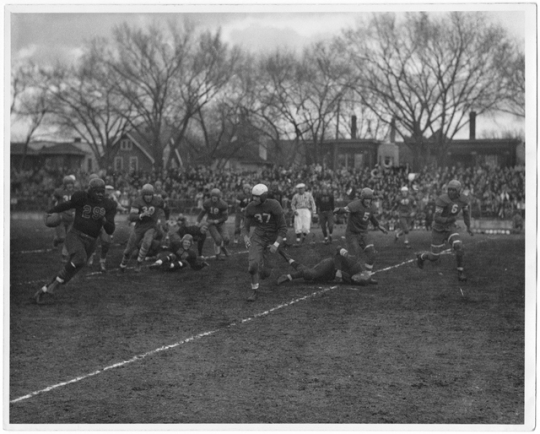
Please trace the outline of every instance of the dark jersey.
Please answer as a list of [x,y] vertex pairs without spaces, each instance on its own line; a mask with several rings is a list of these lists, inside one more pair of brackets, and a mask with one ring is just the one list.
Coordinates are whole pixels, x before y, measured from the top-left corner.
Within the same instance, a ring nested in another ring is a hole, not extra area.
[[240,193],[237,197],[237,201],[239,202],[236,209],[238,214],[239,213],[244,214],[245,209],[252,199],[251,195],[247,195],[243,193]]
[[[135,227],[137,229],[149,229],[157,227],[157,220],[164,217],[164,202],[161,197],[154,195],[151,201],[148,203],[140,196],[135,199],[131,205],[130,210],[129,220],[136,222]],[[139,215],[146,212],[150,214],[140,219]]]
[[[61,187],[54,190],[53,195],[53,206],[70,201],[72,194],[76,192],[74,190],[70,191]],[[74,213],[72,208],[68,210],[63,212],[63,216],[68,218],[68,220],[72,220]]]
[[455,227],[455,219],[461,210],[463,212],[464,221],[467,226],[470,225],[469,202],[468,198],[462,194],[456,199],[452,200],[447,194],[443,194],[436,199],[435,206],[435,210],[433,230],[438,232],[449,231]]
[[373,205],[366,207],[359,198],[349,203],[346,208],[348,208],[350,212],[348,219],[346,231],[353,233],[364,233],[368,231],[369,222],[371,221],[374,227],[378,227],[379,224],[375,216],[376,211]]
[[168,197],[167,193],[163,190],[158,190],[156,189],[154,194],[156,195],[154,196],[161,197],[163,200],[163,206],[164,214],[166,219],[169,219],[170,213],[170,209],[168,205]]
[[315,199],[316,207],[319,212],[332,211],[334,210],[334,198],[333,194],[324,194],[320,193],[322,194],[317,195]]
[[114,219],[116,212],[116,203],[108,198],[104,198],[100,201],[94,201],[86,191],[78,191],[73,193],[70,200],[62,203],[49,210],[48,213],[56,213],[65,211],[71,208],[75,210],[74,222],[72,228],[88,235],[94,238],[98,237],[103,226],[107,234],[112,234],[115,229]]
[[414,199],[409,196],[404,197],[400,196],[396,201],[394,208],[395,210],[397,207],[399,217],[410,217],[413,212],[415,207],[416,207],[416,203]]
[[193,237],[194,241],[198,241],[198,240],[206,237],[206,234],[202,232],[200,227],[197,225],[192,225],[190,226],[185,226],[180,228],[177,232],[180,237],[182,237],[187,234],[191,235]]
[[225,222],[228,217],[228,204],[224,200],[220,199],[214,203],[210,198],[203,203],[203,208],[197,217],[197,221],[200,222],[206,213],[207,215],[207,220],[217,220],[216,224],[220,224]]
[[266,199],[262,204],[258,204],[255,202],[251,202],[247,207],[245,213],[246,220],[245,223],[245,229],[248,234],[251,226],[255,226],[254,234],[256,234],[262,238],[272,238],[277,235],[285,238],[287,234],[287,228],[282,207],[275,199]]

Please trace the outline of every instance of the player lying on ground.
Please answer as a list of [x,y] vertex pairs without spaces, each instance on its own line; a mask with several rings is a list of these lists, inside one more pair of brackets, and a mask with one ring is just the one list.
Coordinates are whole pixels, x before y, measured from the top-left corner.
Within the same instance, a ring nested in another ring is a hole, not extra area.
[[177,233],[170,234],[171,240],[169,248],[169,252],[162,252],[158,254],[158,259],[148,268],[157,270],[158,269],[166,271],[174,271],[187,268],[189,266],[194,270],[200,270],[210,265],[197,256],[197,254],[193,248],[194,244],[192,235],[186,234],[180,239]]
[[276,282],[279,285],[295,279],[303,279],[307,282],[314,283],[341,282],[364,286],[370,284],[376,284],[376,281],[370,278],[370,274],[361,266],[356,257],[350,255],[346,249],[338,247],[334,256],[322,260],[312,267],[308,267],[296,261],[280,249],[279,253],[295,270],[293,273],[281,275]]
[[90,181],[88,191],[76,191],[68,201],[61,203],[49,210],[48,214],[60,213],[69,209],[75,209],[74,221],[66,236],[65,244],[68,254],[68,260],[62,269],[57,273],[49,284],[42,287],[34,296],[36,303],[43,304],[45,296],[53,294],[56,288],[61,284],[66,284],[85,266],[90,255],[94,252],[99,234],[103,227],[108,234],[113,234],[115,227],[114,219],[116,212],[116,203],[105,197],[105,184],[103,180],[97,178]]

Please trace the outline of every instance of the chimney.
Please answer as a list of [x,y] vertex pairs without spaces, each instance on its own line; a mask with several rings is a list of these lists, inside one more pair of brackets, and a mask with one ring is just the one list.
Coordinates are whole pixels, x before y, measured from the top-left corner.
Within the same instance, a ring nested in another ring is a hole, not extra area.
[[390,136],[389,138],[391,143],[395,143],[396,131],[396,125],[395,127],[396,120],[395,116],[393,117],[392,118],[390,128]]
[[351,119],[352,124],[351,127],[351,139],[356,139],[357,131],[357,118],[354,114]]
[[470,140],[475,140],[476,136],[476,112],[472,111],[471,110],[470,115],[469,129],[470,131]]

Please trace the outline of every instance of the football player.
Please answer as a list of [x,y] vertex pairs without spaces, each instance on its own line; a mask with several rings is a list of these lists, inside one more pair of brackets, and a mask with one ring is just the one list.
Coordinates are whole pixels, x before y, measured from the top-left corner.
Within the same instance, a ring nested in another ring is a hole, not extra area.
[[203,203],[203,208],[197,217],[197,223],[201,224],[204,216],[207,215],[206,222],[208,227],[208,231],[214,241],[214,249],[217,260],[224,260],[225,256],[229,256],[229,252],[225,246],[229,243],[229,235],[225,227],[225,223],[228,218],[228,204],[220,197],[222,196],[221,191],[217,188],[213,188],[210,192],[210,198]]
[[[249,251],[248,256],[248,272],[251,277],[251,292],[247,300],[252,301],[256,300],[260,279],[264,279],[268,277],[271,271],[268,265],[268,252],[273,254],[277,252],[287,233],[287,228],[282,207],[276,200],[267,198],[268,190],[267,186],[263,184],[256,184],[252,190],[252,200],[248,205],[245,212],[245,222],[243,230],[243,236],[244,242]],[[252,225],[254,229],[251,235],[250,233]]]
[[435,205],[434,222],[432,231],[431,252],[420,252],[416,254],[416,259],[418,267],[422,269],[426,260],[433,262],[438,260],[446,242],[450,244],[456,258],[458,277],[458,281],[466,281],[466,277],[463,266],[464,248],[455,224],[458,214],[462,211],[464,223],[470,236],[474,235],[470,226],[470,214],[468,197],[461,193],[461,183],[457,180],[451,180],[447,186],[447,193],[443,194],[436,199]]
[[183,238],[183,236],[188,234],[192,236],[195,243],[197,243],[197,251],[199,256],[202,257],[204,244],[207,236],[208,230],[208,226],[206,222],[202,222],[198,225],[188,225],[186,217],[181,214],[177,217],[176,224],[178,227],[177,232],[179,237]]
[[115,227],[114,219],[116,212],[116,203],[105,197],[105,184],[102,179],[97,178],[90,181],[88,191],[76,191],[68,201],[59,204],[49,210],[47,214],[58,213],[71,209],[75,210],[73,224],[67,233],[65,243],[69,256],[67,262],[61,270],[57,273],[49,284],[43,286],[34,296],[36,303],[43,304],[46,295],[52,295],[59,285],[68,283],[78,271],[86,265],[89,256],[94,252],[99,234],[103,227],[108,234],[113,234]]
[[[76,178],[72,175],[68,175],[63,178],[62,182],[62,186],[54,190],[52,198],[52,206],[55,206],[65,202],[68,202],[75,190],[75,184]],[[74,214],[73,209],[68,209],[60,214],[61,219],[61,223],[55,227],[55,235],[53,241],[53,247],[55,248],[64,243],[68,231],[74,220]],[[62,262],[66,264],[68,257],[68,253],[65,244],[62,248]]]
[[334,222],[334,216],[333,211],[335,206],[334,203],[334,196],[326,184],[322,188],[321,193],[317,195],[315,200],[319,221],[324,239],[324,243],[328,244],[332,242],[332,238]]
[[169,252],[163,252],[158,255],[158,259],[148,268],[153,269],[161,269],[165,271],[174,271],[184,269],[189,265],[193,269],[197,271],[205,267],[209,266],[209,264],[201,259],[193,249],[194,241],[192,235],[187,234],[177,241],[175,239],[171,244]]
[[154,187],[150,184],[144,184],[141,190],[141,195],[134,200],[131,206],[128,220],[135,223],[128,240],[126,248],[123,253],[123,257],[120,265],[120,269],[123,273],[127,267],[128,261],[132,253],[140,243],[139,251],[135,268],[135,272],[140,272],[144,260],[152,244],[161,221],[164,217],[164,203],[162,198],[154,195]]
[[369,283],[369,276],[361,266],[356,258],[345,249],[338,247],[334,256],[322,260],[313,267],[308,267],[298,262],[281,250],[279,252],[285,259],[295,270],[295,272],[278,277],[277,284],[280,285],[286,282],[302,278],[307,282],[320,283],[333,282],[342,282],[351,284],[366,285]]
[[347,250],[352,253],[355,257],[360,258],[360,252],[363,251],[366,258],[364,266],[369,277],[369,283],[374,284],[379,283],[371,277],[376,256],[374,245],[368,232],[370,221],[375,228],[386,234],[387,230],[380,225],[376,217],[376,210],[373,204],[374,191],[368,188],[363,188],[360,192],[360,198],[352,201],[347,206],[336,208],[333,212],[340,213],[346,213],[348,216],[345,234],[347,245]]
[[301,183],[296,186],[297,191],[294,195],[291,202],[291,208],[294,214],[294,223],[296,238],[296,244],[304,243],[307,236],[310,232],[311,227],[312,213],[316,213],[316,205],[312,195],[308,191],[307,193],[305,184]]
[[[101,244],[100,259],[99,261],[100,271],[104,273],[107,270],[106,265],[106,258],[113,240],[113,235],[109,235],[107,232],[102,229],[99,238]],[[112,200],[116,203],[117,207],[117,211],[124,212],[126,209],[120,204],[118,199],[114,191],[114,187],[108,184],[105,188],[105,197]],[[93,263],[93,259],[96,253],[94,253],[89,257],[87,265],[91,266]]]
[[154,194],[159,197],[163,199],[164,204],[163,208],[164,208],[165,219],[169,219],[170,215],[169,200],[168,195],[162,187],[162,185],[163,185],[161,181],[157,180],[154,184]]
[[241,229],[243,225],[244,221],[244,215],[245,209],[251,200],[251,186],[247,183],[243,185],[243,192],[238,195],[236,199],[235,229],[234,230],[234,244],[238,244],[238,239],[241,233]]
[[396,244],[401,235],[404,235],[404,244],[407,249],[410,249],[409,239],[408,235],[411,228],[412,230],[414,216],[416,215],[416,201],[410,196],[408,188],[405,186],[401,188],[400,195],[393,207],[391,211],[395,211],[397,208],[399,220],[399,227],[395,234],[394,241]]

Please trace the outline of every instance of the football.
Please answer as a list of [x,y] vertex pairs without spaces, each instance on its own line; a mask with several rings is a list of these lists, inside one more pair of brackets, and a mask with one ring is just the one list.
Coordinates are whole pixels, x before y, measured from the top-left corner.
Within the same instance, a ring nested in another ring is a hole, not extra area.
[[48,227],[55,227],[59,226],[62,221],[61,217],[59,213],[55,213],[51,214],[45,214],[44,219],[45,225]]

